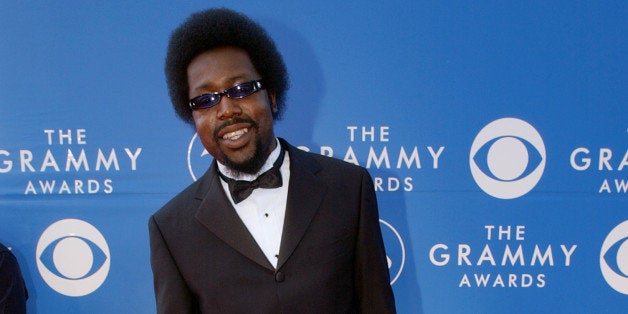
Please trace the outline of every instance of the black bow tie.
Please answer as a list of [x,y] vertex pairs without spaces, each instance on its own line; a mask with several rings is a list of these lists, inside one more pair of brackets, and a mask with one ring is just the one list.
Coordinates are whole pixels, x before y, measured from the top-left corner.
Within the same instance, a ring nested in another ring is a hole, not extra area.
[[253,190],[257,188],[263,188],[268,189],[282,187],[282,179],[280,171],[280,168],[284,158],[283,148],[279,156],[271,169],[263,173],[254,180],[253,181],[237,180],[229,178],[220,172],[218,173],[224,181],[228,184],[231,196],[236,204],[242,201],[252,194]]

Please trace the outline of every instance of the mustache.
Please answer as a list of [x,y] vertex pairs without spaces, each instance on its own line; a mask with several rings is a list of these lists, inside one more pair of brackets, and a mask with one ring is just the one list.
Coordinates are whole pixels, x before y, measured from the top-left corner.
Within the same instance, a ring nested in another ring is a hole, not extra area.
[[252,128],[256,129],[258,128],[258,124],[253,120],[249,118],[235,117],[221,124],[217,127],[215,129],[213,133],[214,137],[216,138],[218,137],[218,133],[223,129],[228,126],[240,123],[245,123],[250,124]]

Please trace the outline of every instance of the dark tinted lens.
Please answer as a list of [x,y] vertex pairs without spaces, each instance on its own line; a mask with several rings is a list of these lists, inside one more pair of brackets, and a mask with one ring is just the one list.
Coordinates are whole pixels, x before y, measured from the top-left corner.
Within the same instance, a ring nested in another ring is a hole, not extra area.
[[230,98],[243,98],[248,96],[264,88],[261,81],[259,80],[257,81],[252,81],[238,84],[220,93],[210,93],[201,95],[190,100],[190,106],[193,110],[197,109],[201,109],[210,108],[218,104],[221,100],[221,96],[225,95]]
[[242,98],[252,94],[252,93],[256,91],[255,81],[251,81],[251,82],[242,83],[234,86],[230,88],[225,91],[227,96],[230,98]]
[[198,109],[209,108],[214,106],[219,103],[220,99],[220,95],[218,94],[205,94],[194,98],[190,100],[190,102],[192,109]]

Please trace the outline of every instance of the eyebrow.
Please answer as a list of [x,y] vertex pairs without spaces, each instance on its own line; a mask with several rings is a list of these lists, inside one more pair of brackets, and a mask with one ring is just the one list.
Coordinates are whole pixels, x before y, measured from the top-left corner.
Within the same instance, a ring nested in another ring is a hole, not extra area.
[[[239,80],[245,79],[246,81],[247,77],[247,74],[242,73],[244,74],[240,74],[229,77],[224,81],[229,82],[230,82],[229,87],[227,87],[227,88],[231,87],[236,84],[235,82]],[[193,91],[198,92],[205,90],[210,89],[210,82],[208,82],[202,84],[195,88],[194,89]],[[214,92],[222,92],[222,90],[218,91],[217,90]]]

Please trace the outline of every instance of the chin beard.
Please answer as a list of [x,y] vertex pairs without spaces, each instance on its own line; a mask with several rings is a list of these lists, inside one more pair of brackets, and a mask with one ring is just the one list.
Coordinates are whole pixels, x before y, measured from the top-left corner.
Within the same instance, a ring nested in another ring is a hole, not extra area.
[[224,165],[231,169],[236,175],[245,174],[255,175],[262,167],[265,163],[269,155],[268,148],[263,146],[261,139],[257,139],[255,149],[251,158],[242,162],[236,162],[228,158],[225,158]]
[[[225,157],[223,164],[233,171],[234,175],[247,174],[254,175],[261,169],[270,153],[269,147],[262,144],[262,139],[258,137],[255,141],[255,149],[252,157],[240,163],[228,158],[225,153]],[[216,142],[219,142],[218,135],[219,131],[225,127],[237,123],[249,123],[254,130],[259,131],[258,125],[253,119],[236,117],[225,123],[215,130],[214,135]]]

